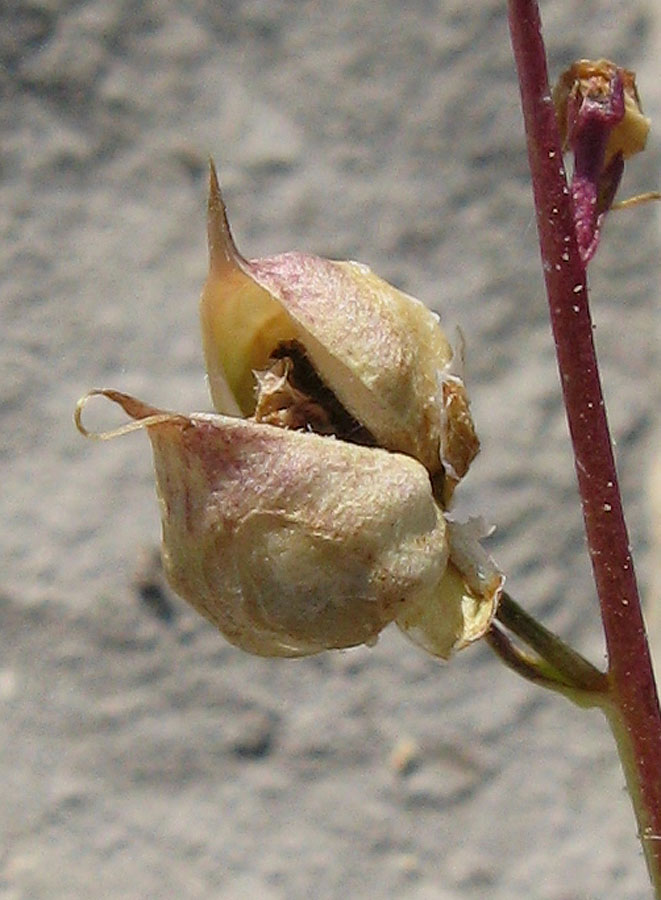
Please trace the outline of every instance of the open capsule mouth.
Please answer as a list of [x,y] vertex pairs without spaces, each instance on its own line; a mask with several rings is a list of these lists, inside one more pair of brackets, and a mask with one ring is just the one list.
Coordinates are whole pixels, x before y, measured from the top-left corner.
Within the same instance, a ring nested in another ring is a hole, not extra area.
[[375,437],[349,413],[329,387],[323,381],[312,364],[302,344],[294,339],[279,343],[271,354],[266,369],[255,371],[256,385],[256,403],[253,420],[292,430],[306,430],[322,435],[329,435],[348,442],[365,446],[378,446]]

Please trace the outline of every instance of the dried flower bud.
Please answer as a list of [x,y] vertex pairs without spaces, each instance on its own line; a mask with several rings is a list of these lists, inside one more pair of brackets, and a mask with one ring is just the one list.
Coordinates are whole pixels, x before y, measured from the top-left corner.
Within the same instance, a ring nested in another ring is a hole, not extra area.
[[574,155],[572,190],[578,244],[582,259],[587,265],[597,249],[604,217],[612,205],[622,177],[625,160],[644,149],[651,121],[643,115],[633,73],[605,59],[595,61],[579,60],[563,73],[553,91],[553,97],[564,150],[571,150]]
[[562,73],[553,91],[553,97],[562,138],[565,149],[573,149],[587,123],[586,114],[589,110],[600,110],[602,122],[608,127],[602,166],[607,167],[618,152],[626,159],[645,149],[646,142],[650,127],[650,120],[643,113],[637,89],[634,72],[623,68],[606,59],[592,60],[583,59],[576,62]]
[[[219,628],[229,641],[250,652],[267,656],[297,656],[373,642],[384,627],[395,619],[423,647],[444,657],[484,633],[493,614],[501,583],[473,594],[455,569],[451,584],[446,579],[449,552],[448,527],[432,494],[428,473],[408,456],[220,415],[183,416],[155,409],[119,391],[100,391],[147,430],[152,443],[163,528],[163,556],[167,576],[176,591]],[[113,436],[136,427],[131,425],[100,437]]]
[[[436,316],[417,300],[395,289],[360,263],[331,261],[300,253],[287,253],[263,259],[246,260],[238,253],[231,235],[215,171],[212,165],[208,213],[210,270],[201,301],[202,335],[212,398],[219,413],[252,415],[260,404],[254,372],[270,370],[274,361],[291,347],[305,361],[320,385],[349,417],[352,431],[360,431],[362,443],[370,436],[376,445],[415,457],[435,477],[446,475],[443,489],[445,502],[479,449],[462,380],[450,371],[454,354]],[[334,431],[343,439],[352,439],[350,432]]]

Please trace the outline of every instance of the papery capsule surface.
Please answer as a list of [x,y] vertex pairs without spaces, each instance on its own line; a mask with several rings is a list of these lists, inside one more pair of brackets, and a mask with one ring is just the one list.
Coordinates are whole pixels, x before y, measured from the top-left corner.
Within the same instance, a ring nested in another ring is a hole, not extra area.
[[374,641],[382,629],[419,595],[432,592],[443,576],[449,555],[444,516],[432,496],[428,474],[421,465],[406,456],[230,417],[202,415],[186,416],[164,413],[118,392],[105,392],[133,418],[145,420],[153,451],[163,530],[163,555],[166,573],[175,590],[218,627],[231,642],[251,652],[269,656],[297,656]]
[[418,300],[396,289],[360,263],[333,261],[302,253],[288,253],[257,260],[245,260],[236,248],[231,235],[216,175],[212,168],[209,203],[210,272],[201,298],[201,316],[206,362],[214,405],[222,413],[252,415],[255,407],[255,370],[265,369],[281,344],[294,341],[301,346],[321,379],[356,421],[372,435],[378,446],[415,457],[434,476],[445,468],[455,483],[463,476],[479,447],[470,416],[463,381],[450,371],[454,353],[435,315]]

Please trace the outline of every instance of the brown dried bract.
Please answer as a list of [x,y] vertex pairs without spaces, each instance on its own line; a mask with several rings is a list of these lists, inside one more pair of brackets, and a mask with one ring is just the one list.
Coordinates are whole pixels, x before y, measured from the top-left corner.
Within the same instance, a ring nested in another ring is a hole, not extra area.
[[441,458],[443,463],[444,477],[442,500],[444,506],[448,508],[455,488],[467,472],[472,462],[480,450],[480,443],[476,433],[471,415],[467,391],[462,380],[448,375],[442,382],[442,401],[444,413],[444,425],[441,444]]

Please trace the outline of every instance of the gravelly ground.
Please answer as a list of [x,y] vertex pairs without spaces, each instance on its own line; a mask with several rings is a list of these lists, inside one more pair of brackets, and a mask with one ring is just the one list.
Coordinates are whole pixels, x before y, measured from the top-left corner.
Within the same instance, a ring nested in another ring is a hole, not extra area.
[[[541,284],[517,95],[502,2],[348,2],[332,5],[290,0],[206,2],[8,2],[0,10],[0,226],[0,366],[1,546],[0,601],[0,897],[5,898],[341,898],[350,897],[638,900],[649,895],[623,781],[603,722],[514,678],[480,645],[442,668],[392,632],[375,647],[291,663],[254,659],[230,647],[159,583],[150,563],[159,532],[147,442],[141,434],[98,447],[81,441],[70,422],[74,402],[89,386],[114,386],[176,410],[207,409],[195,304],[206,269],[204,218],[206,157],[212,153],[219,165],[235,234],[246,255],[296,249],[360,259],[461,326],[467,340],[469,385],[484,450],[458,497],[461,512],[481,512],[499,528],[490,544],[517,597],[598,661],[603,654]],[[592,273],[597,334],[633,540],[644,587],[655,573],[647,539],[647,475],[655,444],[659,235],[654,208],[613,216]],[[646,109],[658,122],[647,155],[630,166],[624,194],[660,186],[661,38],[655,0],[569,2],[548,0],[543,7],[553,73],[580,56],[606,55],[637,70]]]

